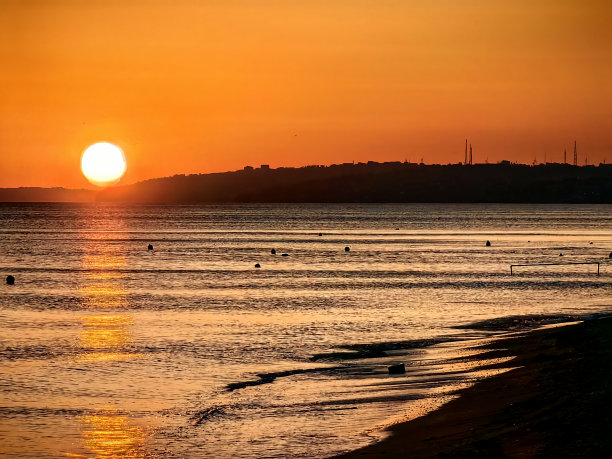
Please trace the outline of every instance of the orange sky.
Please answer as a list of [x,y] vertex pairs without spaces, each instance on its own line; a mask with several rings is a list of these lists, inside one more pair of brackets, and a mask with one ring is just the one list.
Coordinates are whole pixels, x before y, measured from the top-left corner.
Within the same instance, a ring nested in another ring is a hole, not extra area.
[[524,162],[562,159],[564,147],[572,157],[573,140],[577,138],[581,163],[587,153],[589,162],[612,161],[612,5],[608,0],[393,0],[1,0],[0,11],[0,186],[47,186],[90,187],[79,170],[80,153],[94,141],[117,143],[126,153],[129,168],[121,183],[174,174],[234,170],[247,165],[295,166],[356,161],[420,160],[443,163],[462,161],[465,137],[474,144],[474,162],[509,160]]

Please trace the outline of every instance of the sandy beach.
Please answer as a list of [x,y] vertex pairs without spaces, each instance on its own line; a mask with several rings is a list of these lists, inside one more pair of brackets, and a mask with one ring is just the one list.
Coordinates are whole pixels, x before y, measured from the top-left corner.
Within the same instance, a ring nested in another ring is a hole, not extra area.
[[517,368],[484,380],[460,392],[460,397],[423,417],[390,427],[391,436],[381,442],[342,456],[346,458],[387,457],[609,457],[612,444],[612,318],[608,316],[553,328],[539,329],[514,338],[505,339],[489,345],[489,350],[477,358],[508,356],[517,356],[510,364]]

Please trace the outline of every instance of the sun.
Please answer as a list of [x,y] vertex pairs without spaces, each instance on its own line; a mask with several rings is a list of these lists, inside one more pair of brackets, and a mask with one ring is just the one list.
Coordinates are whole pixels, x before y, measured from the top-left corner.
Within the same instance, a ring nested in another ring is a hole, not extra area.
[[124,175],[126,168],[126,160],[123,151],[115,145],[105,142],[101,142],[89,146],[83,153],[81,159],[81,168],[84,175],[91,183],[100,186],[108,186],[118,181]]

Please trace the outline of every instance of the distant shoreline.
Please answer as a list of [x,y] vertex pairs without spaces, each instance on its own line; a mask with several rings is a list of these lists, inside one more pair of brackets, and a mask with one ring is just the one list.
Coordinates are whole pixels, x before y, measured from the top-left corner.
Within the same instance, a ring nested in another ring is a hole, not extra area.
[[103,202],[159,204],[301,203],[554,203],[612,204],[612,165],[604,164],[597,166],[574,166],[566,164],[551,164],[531,166],[506,162],[496,164],[456,165],[427,165],[401,162],[379,163],[375,162],[273,169],[265,166],[222,173],[182,175],[148,180],[131,185],[117,186],[99,190],[25,187],[21,188],[0,188],[0,202]]
[[378,443],[341,456],[346,459],[380,457],[605,457],[612,448],[612,316],[556,328],[535,330],[517,338],[508,338],[487,346],[491,350],[478,358],[486,358],[516,355],[516,359],[506,364],[517,368],[481,381],[471,387],[460,392],[460,397],[423,417],[390,427],[391,436]]

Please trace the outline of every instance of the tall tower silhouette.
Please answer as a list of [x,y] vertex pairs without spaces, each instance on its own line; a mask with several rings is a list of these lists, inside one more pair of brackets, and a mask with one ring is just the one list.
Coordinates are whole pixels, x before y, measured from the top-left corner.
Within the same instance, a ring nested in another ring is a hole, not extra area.
[[469,149],[469,164],[471,165],[473,164],[472,151],[472,146],[470,142]]
[[467,157],[468,151],[468,141],[466,138],[465,143],[465,150],[464,165],[467,164],[468,156]]
[[575,140],[574,147],[574,154],[573,165],[576,166],[578,165],[577,148],[576,142]]
[[565,148],[564,150],[564,159],[563,161],[565,165],[567,162],[567,153]]

